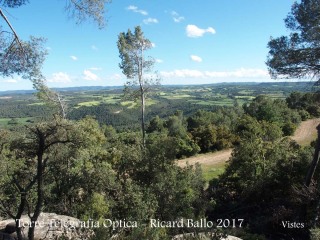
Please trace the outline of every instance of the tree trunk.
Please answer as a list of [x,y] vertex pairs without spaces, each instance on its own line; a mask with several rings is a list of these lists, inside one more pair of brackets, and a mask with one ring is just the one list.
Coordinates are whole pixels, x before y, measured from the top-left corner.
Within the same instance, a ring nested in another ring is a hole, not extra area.
[[26,194],[25,192],[21,192],[20,195],[21,201],[17,214],[15,218],[16,230],[18,240],[23,240],[23,238],[20,224],[20,220],[24,210],[27,202],[26,201]]
[[320,154],[319,156],[320,148],[320,123],[317,127],[317,129],[318,137],[314,154],[313,159],[310,166],[307,174],[305,180],[305,186],[308,187],[310,186],[312,179],[317,167],[319,160]]
[[145,95],[143,89],[141,91],[141,105],[142,103],[141,110],[141,122],[142,136],[143,146],[144,148],[146,143],[145,128]]
[[45,141],[44,137],[42,133],[39,133],[39,149],[37,155],[37,201],[33,216],[30,218],[31,222],[28,233],[28,240],[34,240],[34,234],[36,223],[41,212],[41,210],[43,203],[43,172],[44,170],[43,157],[45,145]]

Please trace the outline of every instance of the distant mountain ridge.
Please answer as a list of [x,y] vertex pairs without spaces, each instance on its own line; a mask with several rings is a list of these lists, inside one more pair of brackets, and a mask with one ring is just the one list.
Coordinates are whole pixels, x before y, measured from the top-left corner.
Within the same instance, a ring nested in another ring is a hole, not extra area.
[[[223,82],[219,83],[203,84],[186,84],[176,85],[172,84],[160,85],[163,87],[171,87],[176,88],[192,86],[226,86],[239,85],[237,86],[254,85],[266,86],[275,85],[282,85],[286,84],[287,85],[298,86],[296,85],[310,87],[313,85],[313,82],[300,81],[298,82]],[[66,92],[66,91],[70,92],[85,91],[91,91],[108,90],[121,89],[124,87],[122,86],[81,86],[77,87],[56,88],[52,88],[53,90],[61,92]],[[0,89],[0,96],[6,95],[17,94],[31,94],[37,92],[34,90],[11,90],[1,91]]]

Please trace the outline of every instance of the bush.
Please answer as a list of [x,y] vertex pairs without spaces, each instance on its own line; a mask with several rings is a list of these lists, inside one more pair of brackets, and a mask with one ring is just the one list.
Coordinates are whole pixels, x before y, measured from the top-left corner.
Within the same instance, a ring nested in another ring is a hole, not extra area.
[[319,240],[320,238],[320,229],[318,228],[313,228],[315,229],[311,229],[310,231],[311,235],[310,233],[310,239],[313,240]]
[[309,112],[303,109],[304,110],[299,110],[299,115],[301,116],[301,120],[304,121],[311,118],[311,116]]
[[286,122],[282,128],[282,130],[285,136],[289,136],[293,135],[297,127],[296,126],[296,125],[291,122],[288,122],[287,124]]

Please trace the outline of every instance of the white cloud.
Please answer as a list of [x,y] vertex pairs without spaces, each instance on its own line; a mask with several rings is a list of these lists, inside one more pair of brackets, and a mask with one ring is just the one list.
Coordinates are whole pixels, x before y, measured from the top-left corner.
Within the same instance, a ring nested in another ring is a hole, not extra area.
[[156,46],[156,44],[152,42],[151,45],[154,49]]
[[98,49],[95,45],[91,45],[91,49],[97,51]]
[[155,23],[155,24],[159,22],[156,18],[146,18],[148,19],[144,19],[143,22],[145,24],[150,24]]
[[48,79],[48,82],[57,83],[68,83],[72,82],[72,81],[69,75],[66,73],[60,72],[56,72],[58,73],[53,73],[51,78]]
[[165,78],[201,78],[205,77],[204,73],[198,70],[186,69],[182,69],[180,70],[174,70],[169,72],[165,72],[165,71],[160,72],[161,76]]
[[3,80],[3,82],[8,83],[15,83],[19,82],[15,79],[5,79],[7,80]]
[[178,23],[184,20],[185,18],[184,17],[179,15],[177,12],[173,11],[171,13],[172,19],[173,17],[174,22]]
[[187,25],[186,30],[187,36],[190,37],[195,38],[202,37],[205,33],[209,33],[214,34],[216,33],[215,29],[211,28],[213,27],[209,27],[206,29],[202,29],[198,27],[195,25]]
[[127,10],[134,11],[132,12],[138,13],[144,15],[148,15],[148,12],[144,10],[139,9],[137,6],[131,5],[127,7]]
[[184,69],[169,71],[164,71],[160,73],[162,77],[167,78],[226,78],[230,77],[235,78],[268,78],[269,80],[269,75],[267,70],[261,69],[251,69],[241,68],[234,71],[225,72],[223,71],[203,71],[188,69]]
[[79,59],[75,56],[70,56],[71,59],[75,61],[77,61]]
[[158,63],[163,63],[163,60],[161,59],[155,59],[155,62]]
[[93,73],[89,70],[84,70],[83,72],[84,78],[85,80],[92,81],[97,81],[101,79],[97,76],[97,75]]
[[194,55],[191,55],[190,57],[192,61],[198,62],[202,62],[202,58],[198,56]]
[[261,69],[251,69],[241,68],[234,71],[228,72],[220,72],[206,71],[205,74],[208,77],[226,77],[245,78],[264,78],[269,77],[269,74],[267,70]]

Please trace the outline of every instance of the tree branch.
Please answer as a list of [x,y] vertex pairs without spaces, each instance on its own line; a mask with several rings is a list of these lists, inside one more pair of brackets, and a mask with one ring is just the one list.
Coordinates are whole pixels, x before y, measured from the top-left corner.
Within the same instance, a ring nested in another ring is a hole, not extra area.
[[25,55],[23,46],[15,30],[8,19],[7,18],[4,14],[1,8],[0,9],[0,15],[5,21],[11,30],[15,37],[15,39],[18,43],[24,55]]

